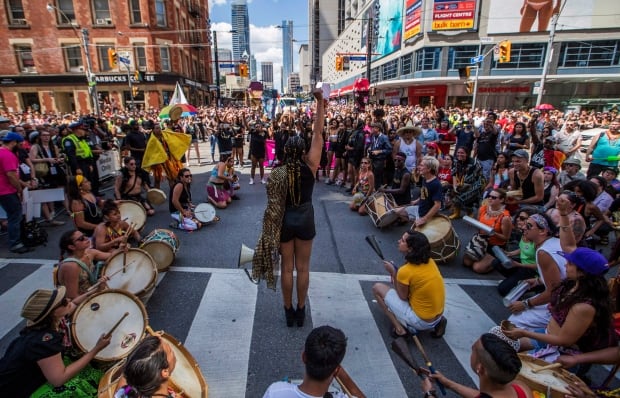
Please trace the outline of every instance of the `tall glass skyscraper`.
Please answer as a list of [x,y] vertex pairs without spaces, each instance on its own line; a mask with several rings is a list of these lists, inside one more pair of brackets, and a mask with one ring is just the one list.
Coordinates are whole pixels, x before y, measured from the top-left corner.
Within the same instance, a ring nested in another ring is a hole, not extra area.
[[283,57],[282,82],[283,82],[282,89],[284,92],[286,89],[289,76],[293,71],[293,21],[289,20],[290,21],[283,20],[281,25],[282,31],[282,41]]
[[250,47],[250,34],[248,8],[246,0],[233,0],[231,4],[231,20],[232,30],[237,33],[232,33],[232,38],[233,56],[235,62],[241,60],[244,53],[251,54]]

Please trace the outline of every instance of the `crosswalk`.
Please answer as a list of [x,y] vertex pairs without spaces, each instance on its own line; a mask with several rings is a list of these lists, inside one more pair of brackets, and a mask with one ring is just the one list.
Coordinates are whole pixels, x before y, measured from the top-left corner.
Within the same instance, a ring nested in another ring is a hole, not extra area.
[[[272,300],[278,294],[250,283],[242,271],[235,269],[184,267],[173,267],[169,272],[160,275],[157,288],[147,307],[149,322],[155,330],[164,330],[181,340],[200,366],[208,383],[210,397],[259,397],[270,382],[281,378],[282,374],[275,374],[268,380],[257,381],[249,377],[259,369],[264,372],[270,367],[278,367],[267,356],[257,360],[255,353],[264,340],[270,337],[280,341],[271,344],[286,346],[286,339],[293,338],[302,343],[311,327],[326,324],[342,329],[348,337],[348,349],[343,365],[369,397],[396,397],[419,396],[419,388],[412,390],[411,381],[400,372],[401,364],[394,360],[384,337],[388,321],[381,313],[368,288],[373,282],[388,281],[386,275],[365,275],[316,272],[312,273],[309,294],[310,327],[301,331],[284,328],[281,307],[274,308],[261,302],[266,294]],[[496,324],[466,291],[468,287],[492,287],[496,282],[464,279],[446,279],[447,295],[446,316],[449,321],[446,333],[441,344],[447,345],[450,354],[441,354],[456,360],[453,366],[459,368],[466,380],[458,380],[473,386],[476,378],[470,367],[471,345],[478,337]],[[0,324],[0,348],[2,353],[24,325],[19,311],[25,300],[34,289],[50,287],[53,261],[26,259],[0,260],[0,312],[4,321]],[[291,363],[298,363],[302,346],[295,346],[293,352],[280,354],[289,357]],[[266,327],[260,318],[273,318],[273,329]],[[438,355],[429,349],[429,356]],[[301,372],[292,376],[302,378]]]

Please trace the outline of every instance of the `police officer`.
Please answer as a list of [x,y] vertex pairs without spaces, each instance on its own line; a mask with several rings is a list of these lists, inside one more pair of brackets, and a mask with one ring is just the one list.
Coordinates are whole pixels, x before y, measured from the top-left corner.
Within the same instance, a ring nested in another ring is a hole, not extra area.
[[95,196],[99,196],[99,181],[96,163],[92,150],[86,138],[87,132],[90,126],[85,121],[81,120],[68,126],[70,133],[62,139],[62,147],[67,159],[67,163],[71,170],[72,175],[81,174],[92,183],[92,191]]

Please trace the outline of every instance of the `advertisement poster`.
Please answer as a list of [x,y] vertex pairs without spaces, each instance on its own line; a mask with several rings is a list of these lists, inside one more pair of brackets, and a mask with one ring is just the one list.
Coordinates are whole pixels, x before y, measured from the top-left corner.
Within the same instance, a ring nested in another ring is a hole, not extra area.
[[406,0],[405,18],[404,33],[404,39],[406,44],[411,41],[418,35],[421,33],[422,5],[422,0]]
[[[475,23],[476,19],[477,0],[434,0],[432,22],[432,31],[463,30],[470,30],[475,29],[476,25]],[[497,3],[504,3],[504,0]]]
[[573,0],[541,0],[525,2],[521,0],[503,0],[499,2],[494,1],[490,3],[488,30],[488,34],[503,33],[514,33],[543,32],[549,30],[553,13],[561,12],[556,30],[585,30],[607,28],[620,26],[620,14],[618,14],[618,0],[591,0],[587,1]]
[[377,23],[374,24],[377,29],[378,35],[373,36],[375,40],[374,52],[377,53],[376,58],[380,58],[400,49],[402,40],[403,0],[376,0],[374,18]]

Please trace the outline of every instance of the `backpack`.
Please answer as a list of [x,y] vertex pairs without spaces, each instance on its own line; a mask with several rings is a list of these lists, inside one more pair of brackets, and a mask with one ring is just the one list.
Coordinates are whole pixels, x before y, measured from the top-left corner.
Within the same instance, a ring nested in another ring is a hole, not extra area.
[[48,239],[48,235],[46,231],[40,227],[40,226],[37,222],[33,220],[26,222],[26,218],[23,216],[21,223],[21,240],[26,246],[31,247],[35,247],[41,245],[47,246]]

